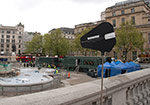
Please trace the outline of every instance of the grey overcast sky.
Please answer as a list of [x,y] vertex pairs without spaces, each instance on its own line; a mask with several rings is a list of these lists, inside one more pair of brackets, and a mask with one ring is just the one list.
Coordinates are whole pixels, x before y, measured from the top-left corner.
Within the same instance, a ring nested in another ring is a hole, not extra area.
[[123,0],[0,0],[0,11],[1,15],[0,20],[0,24],[4,25],[5,26],[14,26],[16,25],[20,22],[24,24],[25,26],[25,31],[32,32],[36,32],[34,31],[40,32],[43,34],[54,28],[66,27],[73,28],[74,28],[75,25],[83,23],[99,21],[100,19],[100,13],[103,11],[108,7],[115,5],[115,3],[122,1],[125,1]]

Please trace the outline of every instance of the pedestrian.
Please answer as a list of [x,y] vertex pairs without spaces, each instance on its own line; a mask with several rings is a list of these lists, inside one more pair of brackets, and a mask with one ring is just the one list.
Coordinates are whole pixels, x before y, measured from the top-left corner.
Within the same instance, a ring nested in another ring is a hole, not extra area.
[[54,66],[54,69],[56,69],[56,66]]
[[50,64],[49,63],[48,68],[51,68]]
[[38,64],[38,70],[42,69],[41,68],[40,64],[39,66]]
[[54,74],[58,74],[58,70],[56,69],[54,73]]
[[31,67],[33,67],[33,64],[31,60]]
[[35,67],[35,63],[33,63],[33,67]]
[[29,66],[28,62],[27,64],[27,68]]

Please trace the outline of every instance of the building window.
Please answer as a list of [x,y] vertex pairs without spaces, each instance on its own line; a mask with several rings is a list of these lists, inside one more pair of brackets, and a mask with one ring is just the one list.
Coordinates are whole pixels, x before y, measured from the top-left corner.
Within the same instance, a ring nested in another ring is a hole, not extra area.
[[4,30],[2,30],[2,33],[4,33]]
[[122,57],[123,61],[125,61],[127,56],[127,51],[123,51],[123,56]]
[[4,48],[4,44],[1,44],[1,48]]
[[7,35],[6,38],[10,38],[10,35]]
[[1,52],[5,51],[3,50],[5,49],[1,49]]
[[13,38],[15,38],[14,34],[12,37]]
[[9,44],[7,44],[7,48],[9,48]]
[[132,23],[135,24],[135,16],[132,16],[131,19]]
[[117,52],[114,51],[114,58],[117,59]]
[[150,43],[150,33],[148,33],[148,43]]
[[125,51],[123,51],[123,55],[127,55],[127,52]]
[[18,38],[22,38],[22,36],[18,36]]
[[124,10],[121,10],[121,15],[124,15],[125,14]]
[[125,18],[121,18],[122,23],[125,23]]
[[10,31],[7,31],[7,34],[10,34]]
[[15,31],[13,31],[13,34],[15,34]]
[[1,39],[1,42],[4,43],[4,39]]
[[131,8],[131,13],[135,13],[135,8]]
[[115,18],[112,22],[114,27],[116,27],[116,21]]
[[10,43],[10,40],[8,39],[5,41],[8,43]]
[[12,40],[12,43],[15,43],[15,40]]
[[18,50],[18,54],[22,53],[20,52],[22,51]]
[[21,48],[21,45],[19,45],[18,48]]
[[97,105],[97,102],[92,102],[92,105]]
[[4,35],[1,35],[1,38],[4,38]]
[[116,16],[116,12],[114,10],[112,13],[112,16]]
[[9,49],[6,49],[7,52],[9,52]]
[[21,43],[21,40],[19,40],[19,43]]
[[21,34],[21,32],[18,33]]
[[137,51],[133,51],[132,53],[133,57],[132,55],[134,61],[137,57]]

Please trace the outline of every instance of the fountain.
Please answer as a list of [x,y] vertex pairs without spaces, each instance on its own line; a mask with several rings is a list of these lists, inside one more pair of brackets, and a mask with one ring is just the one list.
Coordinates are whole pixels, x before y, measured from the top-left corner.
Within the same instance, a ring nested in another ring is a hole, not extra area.
[[[58,82],[60,82],[57,77],[57,80],[49,75],[50,74],[46,72],[48,71],[53,71],[51,72],[55,71],[52,69],[38,70],[38,68],[37,67],[31,68],[32,67],[24,68],[21,67],[15,65],[17,64],[12,63],[6,64],[0,64],[0,95],[10,96],[14,95],[18,95],[23,94],[36,92],[41,91],[58,87]],[[19,65],[18,63],[17,65]]]

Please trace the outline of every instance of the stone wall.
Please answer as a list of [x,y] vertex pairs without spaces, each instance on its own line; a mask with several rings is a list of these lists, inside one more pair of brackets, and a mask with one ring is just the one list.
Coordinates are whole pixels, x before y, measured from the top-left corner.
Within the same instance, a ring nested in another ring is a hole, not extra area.
[[49,80],[36,83],[24,84],[0,84],[0,96],[9,96],[20,95],[32,93],[39,92],[41,91],[54,89],[60,87],[61,75],[59,74],[55,75],[54,75],[53,79],[49,79]]
[[[9,98],[1,99],[0,101],[0,105],[100,105],[100,80],[96,80],[94,81],[76,85],[74,86],[70,86],[62,88],[41,92],[20,96]],[[104,79],[104,90],[103,105],[150,105],[150,69],[145,69],[143,70],[116,76],[114,77]]]

